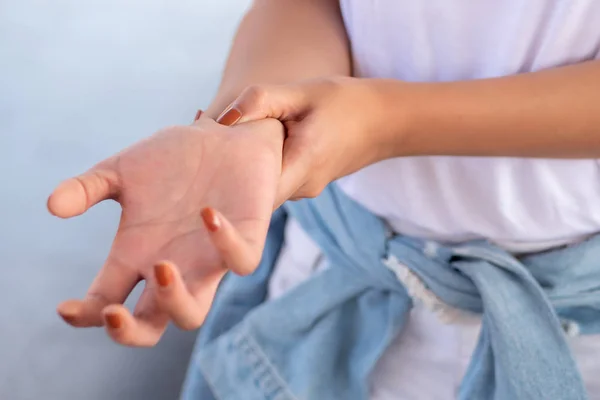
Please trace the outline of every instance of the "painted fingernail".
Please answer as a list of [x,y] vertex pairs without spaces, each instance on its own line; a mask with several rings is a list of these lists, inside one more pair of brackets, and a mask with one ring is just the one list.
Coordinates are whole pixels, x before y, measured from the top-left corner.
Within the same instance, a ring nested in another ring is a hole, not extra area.
[[217,118],[216,122],[226,126],[230,126],[233,125],[241,119],[242,115],[242,114],[238,109],[234,108],[229,108],[231,109],[226,110],[222,115]]
[[105,313],[105,318],[106,322],[111,329],[118,329],[122,326],[122,322],[121,317],[117,314],[109,313]]
[[173,276],[172,272],[167,264],[160,263],[155,266],[155,276],[158,283],[160,287],[166,287],[170,285],[173,280]]
[[202,110],[198,110],[195,116],[194,121],[195,122],[200,119],[201,115],[202,117],[203,112]]
[[207,207],[202,210],[201,215],[203,219],[205,224],[210,231],[214,232],[218,230],[221,226],[221,222],[215,210],[211,208]]

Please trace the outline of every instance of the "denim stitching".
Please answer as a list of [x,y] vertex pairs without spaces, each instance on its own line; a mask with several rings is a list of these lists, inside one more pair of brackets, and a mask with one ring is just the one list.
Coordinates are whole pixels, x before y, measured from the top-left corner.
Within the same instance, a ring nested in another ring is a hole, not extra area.
[[[265,395],[268,400],[298,400],[288,389],[285,382],[275,369],[261,349],[250,335],[239,333],[234,340],[234,345],[238,346],[243,352],[245,358],[251,358],[255,356],[254,363],[252,370],[252,374],[258,387]],[[257,376],[260,372],[254,368],[261,368],[267,377],[272,379],[275,384],[270,394],[268,388],[264,387],[265,376]]]

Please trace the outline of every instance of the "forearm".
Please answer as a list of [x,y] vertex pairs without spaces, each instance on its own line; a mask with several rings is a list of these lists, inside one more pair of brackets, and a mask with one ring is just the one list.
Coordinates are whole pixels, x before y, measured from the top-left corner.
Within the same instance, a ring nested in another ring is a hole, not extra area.
[[[448,83],[404,83],[397,81],[380,82],[384,107],[387,115],[388,132],[394,144],[394,156],[421,155],[511,156],[520,157],[563,158],[600,158],[600,62],[594,61],[565,67],[507,77]],[[405,113],[397,108],[407,103]]]
[[217,95],[207,110],[206,115],[215,119],[247,86],[264,83],[283,83],[329,75],[349,75],[351,71],[348,44],[337,0],[257,0],[240,24],[228,59]]

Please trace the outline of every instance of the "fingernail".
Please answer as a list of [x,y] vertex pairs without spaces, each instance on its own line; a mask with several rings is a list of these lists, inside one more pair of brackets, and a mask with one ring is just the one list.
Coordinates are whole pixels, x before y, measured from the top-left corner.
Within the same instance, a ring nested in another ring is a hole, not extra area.
[[195,116],[194,121],[195,122],[200,119],[200,118],[203,113],[203,111],[202,110],[198,110]]
[[166,287],[170,285],[173,280],[173,275],[171,270],[166,264],[160,263],[155,266],[155,276],[158,283],[160,287]]
[[201,211],[201,215],[203,219],[205,224],[210,231],[214,232],[218,230],[221,226],[221,222],[215,210],[211,208],[207,207]]
[[223,125],[228,126],[234,125],[235,123],[239,121],[242,116],[242,114],[238,109],[234,108],[230,108],[217,118],[216,122],[217,122]]
[[121,317],[117,314],[109,313],[105,313],[105,318],[106,322],[111,329],[118,329],[120,328],[122,324]]

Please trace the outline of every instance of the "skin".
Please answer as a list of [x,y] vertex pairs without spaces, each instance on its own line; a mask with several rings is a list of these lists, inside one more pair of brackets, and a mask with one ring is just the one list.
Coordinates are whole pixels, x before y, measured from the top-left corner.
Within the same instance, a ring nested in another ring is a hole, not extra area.
[[214,119],[247,87],[254,84],[281,84],[325,76],[351,76],[351,65],[348,41],[341,14],[338,0],[255,0],[251,8],[242,20],[232,45],[218,92],[203,116]]
[[[499,78],[443,83],[416,83],[408,84],[400,81],[374,80],[374,86],[379,87],[381,102],[388,118],[388,129],[381,134],[388,136],[393,150],[392,156],[427,155],[486,156],[574,159],[600,159],[600,61],[589,61],[573,65]],[[395,104],[407,104],[407,114],[394,112]]]
[[[49,199],[49,211],[60,217],[76,216],[106,197],[118,200],[123,208],[123,217],[110,254],[84,300],[70,300],[58,306],[60,315],[73,327],[105,326],[109,335],[120,344],[148,347],[156,343],[170,320],[185,330],[200,326],[211,304],[218,283],[227,269],[243,274],[251,272],[259,260],[271,210],[287,199],[317,196],[327,183],[373,163],[392,157],[431,155],[500,156],[563,158],[600,158],[600,63],[595,61],[538,72],[478,81],[442,83],[411,83],[395,80],[351,78],[347,40],[336,1],[304,0],[259,0],[242,22],[230,56],[219,92],[213,103],[192,127],[171,127],[93,168],[90,172],[62,183]],[[121,305],[135,283],[144,278],[147,286],[133,315]]]
[[[49,198],[48,207],[52,214],[64,218],[77,216],[102,199],[115,199],[121,203],[124,219],[131,221],[129,214],[142,215],[162,227],[165,237],[145,235],[145,230],[139,229],[133,240],[123,241],[120,228],[110,253],[84,298],[68,300],[60,304],[57,311],[67,324],[79,328],[104,326],[108,335],[117,343],[129,346],[152,346],[158,342],[169,320],[183,329],[194,329],[200,326],[212,302],[216,288],[227,268],[219,261],[228,257],[238,260],[246,268],[238,268],[231,261],[226,267],[244,274],[260,254],[271,210],[284,199],[277,197],[279,183],[271,174],[282,169],[281,154],[282,126],[272,121],[256,125],[248,133],[254,139],[236,142],[237,154],[231,154],[231,137],[240,129],[248,134],[247,127],[227,128],[213,121],[248,85],[260,83],[282,83],[328,75],[350,75],[350,61],[347,41],[337,0],[258,0],[243,19],[236,35],[217,95],[205,113],[200,113],[194,125],[203,131],[186,127],[171,127],[118,155],[119,163],[113,158],[101,163],[90,171],[61,183]],[[132,314],[121,305],[139,279],[145,279],[146,288]],[[166,182],[178,193],[186,193],[185,201],[168,202],[163,193],[169,193],[156,178],[156,163],[160,164]],[[231,226],[242,230],[235,224],[236,214],[248,216],[249,227],[244,237],[255,246],[245,246],[246,241],[227,239],[239,237]],[[222,227],[212,232],[205,221],[198,218],[207,205],[215,209]],[[222,179],[213,179],[210,187],[204,186],[205,192],[187,189],[200,184],[191,175],[205,183],[205,174],[220,175]],[[195,234],[168,247],[163,246],[179,231],[195,231]],[[171,276],[170,283],[158,291],[160,274]],[[120,171],[132,175],[126,164],[135,165],[132,179],[119,179]],[[205,168],[197,169],[197,156],[202,155]],[[277,164],[271,157],[274,147],[279,149]],[[179,219],[179,230],[169,225],[174,217]],[[254,206],[251,211],[244,203],[254,198]],[[181,204],[190,205],[194,210],[178,210]],[[167,204],[171,209],[169,219],[163,217]],[[210,136],[210,141],[198,141],[201,134]],[[201,276],[199,280],[188,281],[188,276]],[[220,162],[227,157],[227,167]],[[190,164],[191,172],[184,168]],[[212,151],[215,145],[220,151]],[[125,201],[131,197],[137,201]]]
[[280,196],[284,198],[315,197],[330,182],[373,163],[394,157],[439,155],[454,156],[485,156],[600,159],[600,61],[590,61],[574,65],[537,72],[499,78],[445,83],[410,83],[397,80],[339,77],[314,79],[282,85],[253,85],[241,94],[221,117],[220,121],[229,124],[272,118],[282,121],[286,128]]
[[[115,199],[122,207],[122,216],[110,253],[84,299],[66,301],[59,306],[58,312],[70,324],[77,327],[107,326],[107,332],[116,341],[126,345],[151,346],[157,343],[170,320],[183,329],[193,329],[200,325],[209,309],[218,284],[228,269],[243,275],[251,272],[259,262],[274,203],[281,165],[283,131],[280,122],[267,120],[227,129],[210,120],[202,120],[191,126],[166,129],[102,162],[84,174],[63,182],[48,199],[48,208],[54,215],[65,218],[81,214],[94,204],[106,199]],[[147,283],[133,314],[121,304],[141,279]]]

